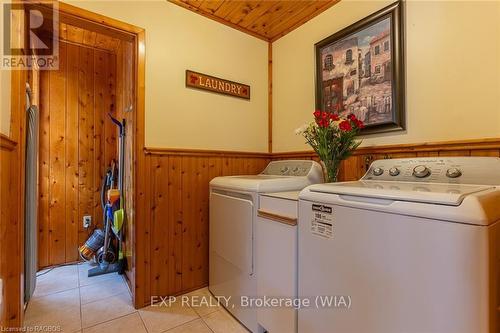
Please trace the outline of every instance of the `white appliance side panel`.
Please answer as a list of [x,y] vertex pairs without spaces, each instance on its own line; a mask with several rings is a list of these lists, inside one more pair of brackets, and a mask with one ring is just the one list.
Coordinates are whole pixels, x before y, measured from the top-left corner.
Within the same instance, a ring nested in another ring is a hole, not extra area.
[[498,269],[489,272],[488,263],[492,255],[489,251],[493,247],[497,257],[499,244],[488,244],[493,228],[498,228],[498,223],[490,227],[466,225],[325,204],[319,204],[332,208],[331,220],[333,225],[333,234],[329,239],[310,232],[314,213],[311,202],[300,200],[299,205],[299,269],[298,282],[299,298],[323,295],[351,296],[352,303],[350,309],[340,308],[300,309],[298,316],[298,332],[319,333],[331,332],[354,333],[364,332],[377,333],[450,333],[497,332],[496,318],[490,318],[495,311],[499,300],[490,301],[491,297],[497,298],[496,278],[492,280]]
[[209,289],[216,296],[231,297],[229,305],[227,309],[250,330],[257,333],[256,320],[256,310],[249,308],[241,308],[240,296],[256,296],[256,282],[253,273],[253,226],[254,206],[253,201],[211,192],[210,199],[210,222],[209,263]]
[[[297,295],[297,226],[291,226],[260,217],[257,217],[257,244],[256,248],[257,256],[256,260],[257,266],[257,291],[258,297],[289,298],[294,299]],[[259,324],[270,333],[279,333],[283,332],[290,333],[297,332],[297,311],[292,307],[273,307],[269,308],[265,307],[261,307],[257,309],[257,319]]]
[[211,233],[211,237],[212,250],[225,260],[235,266],[238,271],[245,274],[251,274],[253,270],[252,237],[253,202],[249,200],[213,193],[210,198],[211,202]]

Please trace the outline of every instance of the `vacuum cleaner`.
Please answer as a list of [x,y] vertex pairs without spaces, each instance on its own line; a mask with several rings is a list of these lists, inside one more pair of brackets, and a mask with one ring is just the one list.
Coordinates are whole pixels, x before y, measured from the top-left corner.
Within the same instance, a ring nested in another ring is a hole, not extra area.
[[[103,211],[104,230],[96,229],[83,245],[79,249],[80,256],[84,261],[96,263],[96,267],[89,269],[88,274],[89,277],[101,275],[116,272],[123,274],[126,267],[121,244],[123,240],[122,229],[125,217],[123,191],[125,136],[125,119],[120,122],[109,114],[110,119],[119,127],[119,135],[118,168],[113,160],[103,179],[101,190],[101,204]],[[118,169],[118,188],[115,188],[116,169]],[[115,249],[114,243],[117,244]]]

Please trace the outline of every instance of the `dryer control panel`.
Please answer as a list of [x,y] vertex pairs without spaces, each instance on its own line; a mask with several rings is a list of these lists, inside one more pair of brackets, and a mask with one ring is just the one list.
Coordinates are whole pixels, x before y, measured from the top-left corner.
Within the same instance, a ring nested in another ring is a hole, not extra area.
[[290,176],[302,176],[302,177],[314,175],[318,176],[322,176],[322,171],[321,166],[317,162],[310,160],[283,160],[279,161],[273,161],[269,163],[265,169],[261,174],[267,175]]
[[374,161],[367,172],[361,179],[365,180],[411,182],[444,183],[469,184],[500,185],[500,158],[492,157],[437,157],[435,158],[421,158],[387,159]]

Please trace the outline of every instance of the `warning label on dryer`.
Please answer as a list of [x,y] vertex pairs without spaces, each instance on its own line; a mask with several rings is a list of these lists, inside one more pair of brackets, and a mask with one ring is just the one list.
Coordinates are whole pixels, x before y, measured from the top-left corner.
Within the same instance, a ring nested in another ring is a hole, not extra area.
[[317,204],[313,204],[312,207],[313,215],[312,213],[311,228],[311,233],[325,238],[333,238],[333,207],[329,206]]

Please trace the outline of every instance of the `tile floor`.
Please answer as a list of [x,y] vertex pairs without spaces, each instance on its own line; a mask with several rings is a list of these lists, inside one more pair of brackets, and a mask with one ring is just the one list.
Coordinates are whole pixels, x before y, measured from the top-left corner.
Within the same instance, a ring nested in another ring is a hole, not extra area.
[[[44,325],[60,327],[60,332],[68,332],[97,333],[101,332],[140,333],[246,333],[249,332],[223,308],[213,305],[183,305],[179,298],[169,306],[150,306],[136,311],[132,305],[131,295],[127,285],[122,276],[115,273],[90,278],[87,276],[88,264],[79,264],[56,268],[46,274],[38,277],[36,290],[27,308],[25,315],[25,327],[31,327]],[[194,299],[200,300],[199,296],[212,297],[207,287],[185,295],[199,297]],[[209,303],[214,304],[215,300]]]

